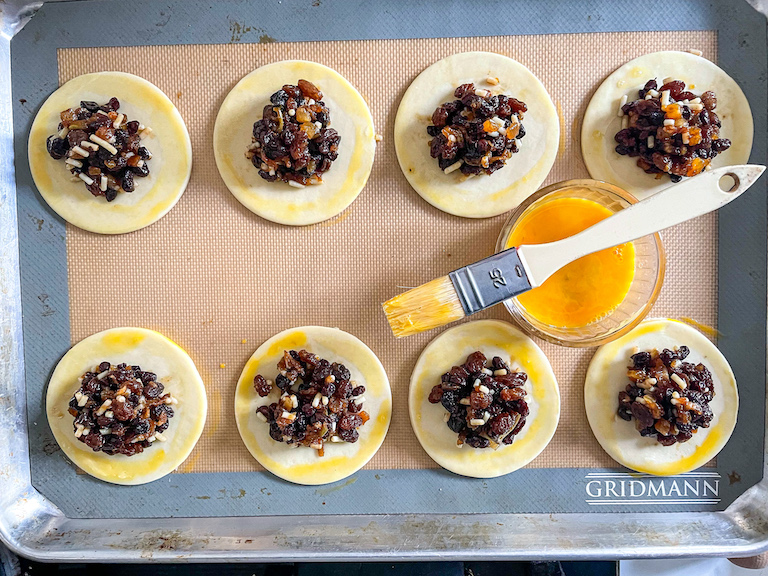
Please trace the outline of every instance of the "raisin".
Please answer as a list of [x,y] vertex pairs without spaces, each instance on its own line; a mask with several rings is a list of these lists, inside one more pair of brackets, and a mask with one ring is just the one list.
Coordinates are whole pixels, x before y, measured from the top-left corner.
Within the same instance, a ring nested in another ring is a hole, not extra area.
[[144,386],[143,393],[145,397],[152,399],[160,397],[163,393],[164,387],[161,383],[151,381]]
[[306,80],[300,79],[298,81],[298,87],[303,95],[308,98],[318,101],[322,100],[323,96],[321,91],[312,83]]
[[515,387],[513,388],[506,388],[501,390],[500,395],[501,399],[508,402],[515,401],[522,399],[526,394],[524,389],[520,387]]
[[482,449],[486,448],[490,445],[490,441],[488,439],[478,435],[472,434],[468,434],[465,440],[465,443],[474,448]]
[[276,106],[284,106],[289,98],[289,96],[286,91],[281,89],[271,95],[270,100],[271,103]]
[[659,88],[658,92],[670,91],[670,97],[674,100],[680,100],[680,94],[684,91],[685,87],[685,83],[680,80],[673,80],[667,83],[666,83]]
[[502,412],[489,421],[490,431],[494,437],[500,437],[512,429],[514,421],[510,414],[506,412]]
[[642,370],[650,368],[651,358],[651,354],[648,352],[639,352],[631,356],[631,360],[633,361],[633,367],[638,370]]
[[344,441],[350,443],[355,443],[359,439],[359,435],[358,431],[354,429],[346,430],[338,430],[338,436]]
[[454,92],[454,96],[460,100],[461,100],[470,95],[474,95],[475,91],[475,87],[473,83],[466,83],[468,84],[463,84],[456,88]]
[[81,101],[80,103],[80,107],[84,108],[89,111],[89,112],[94,113],[98,111],[100,107],[98,103],[91,101]]
[[342,430],[346,430],[355,429],[362,425],[362,420],[360,416],[356,414],[347,414],[343,416],[339,422],[339,426]]
[[290,391],[292,383],[290,379],[286,376],[282,374],[278,374],[275,380],[275,384],[281,391],[286,392]]
[[432,388],[428,397],[428,401],[433,404],[439,403],[443,396],[443,389],[441,385],[437,385]]
[[337,381],[349,381],[351,375],[348,369],[342,364],[333,363],[331,367],[332,369],[332,373]]
[[640,99],[644,99],[647,93],[651,90],[657,90],[658,85],[655,79],[652,79],[647,82],[642,89],[638,92],[638,96]]
[[316,355],[309,352],[305,350],[301,350],[299,353],[299,357],[301,361],[305,363],[313,369],[318,365],[319,359]]
[[444,391],[442,397],[440,401],[443,407],[449,412],[453,412],[456,407],[458,403],[458,399],[456,393],[452,391]]
[[325,396],[329,397],[333,395],[336,390],[336,385],[332,382],[327,382],[322,385],[321,390],[322,395]]
[[331,375],[331,368],[330,364],[327,360],[321,359],[317,364],[312,375],[312,381],[324,381],[327,377]]
[[264,397],[270,394],[272,390],[272,385],[268,383],[266,379],[262,375],[257,375],[254,379],[254,386],[256,390],[260,397]]
[[484,409],[491,405],[492,400],[492,396],[476,389],[471,392],[470,397],[470,404],[473,409]]
[[701,96],[701,101],[704,106],[706,110],[710,111],[710,112],[715,110],[717,105],[717,99],[715,93],[711,91],[705,91]]
[[[89,118],[87,122],[87,128],[92,134],[96,130],[96,135],[108,141],[114,134],[112,127],[113,121],[107,116],[103,114],[95,114]],[[102,133],[98,133],[100,129]]]
[[116,111],[120,108],[120,104],[119,100],[115,97],[112,97],[107,104],[100,108],[106,111]]
[[133,419],[135,415],[135,410],[129,406],[127,402],[113,402],[112,409],[115,415],[116,419],[124,422]]
[[509,366],[504,360],[497,356],[492,358],[491,365],[493,370],[505,370],[509,371]]
[[142,419],[137,422],[134,426],[134,431],[138,434],[147,434],[150,430],[150,424],[149,420]]
[[93,432],[85,436],[83,442],[95,451],[101,450],[103,443],[103,437],[99,433]]
[[122,188],[125,192],[130,193],[135,190],[134,177],[132,172],[126,171],[121,180],[120,184]]
[[70,148],[79,145],[84,141],[88,141],[88,133],[83,130],[71,130],[67,135],[67,141]]
[[513,112],[514,113],[518,114],[521,112],[527,112],[527,105],[523,102],[515,98],[508,98],[508,102]]
[[447,425],[453,432],[458,433],[462,431],[466,427],[466,422],[464,418],[453,413],[449,418]]
[[67,153],[69,149],[68,141],[64,139],[54,136],[50,136],[47,140],[47,149],[50,156],[56,160],[62,159]]
[[283,436],[282,432],[280,428],[276,422],[272,421],[270,424],[269,431],[270,437],[274,440],[281,442],[283,441]]
[[[443,106],[437,108],[434,112],[432,116],[432,124],[435,126],[433,127],[438,129],[446,126],[448,120],[449,114],[445,107]],[[435,130],[435,133],[430,135],[436,136],[439,130]]]
[[144,177],[148,176],[150,172],[148,163],[144,161],[144,164],[140,166],[128,166],[128,170],[130,170],[135,176],[140,177]]
[[477,351],[472,353],[468,356],[464,365],[467,371],[472,374],[481,372],[485,366],[486,358],[480,351]]
[[334,396],[344,399],[348,398],[351,395],[352,387],[351,383],[347,380],[337,380],[335,385],[337,390],[334,392]]

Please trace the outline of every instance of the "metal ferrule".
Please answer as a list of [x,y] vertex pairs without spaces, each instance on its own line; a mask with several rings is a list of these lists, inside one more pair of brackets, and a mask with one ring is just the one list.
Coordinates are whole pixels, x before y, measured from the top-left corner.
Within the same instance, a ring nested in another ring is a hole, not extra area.
[[466,315],[470,315],[527,291],[532,287],[516,248],[511,248],[475,263],[451,272],[449,275]]

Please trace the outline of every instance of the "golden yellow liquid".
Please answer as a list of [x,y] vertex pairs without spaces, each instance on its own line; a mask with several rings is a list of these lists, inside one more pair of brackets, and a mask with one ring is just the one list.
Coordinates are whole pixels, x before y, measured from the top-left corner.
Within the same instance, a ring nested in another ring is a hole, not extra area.
[[[558,271],[539,287],[518,297],[518,301],[529,314],[541,322],[551,326],[571,328],[584,326],[605,317],[618,307],[627,295],[634,277],[635,261],[635,251],[632,242],[586,256],[567,265]],[[520,221],[507,239],[506,247],[553,242],[576,234],[613,214],[611,210],[593,201],[580,198],[559,198],[545,203],[535,208]]]

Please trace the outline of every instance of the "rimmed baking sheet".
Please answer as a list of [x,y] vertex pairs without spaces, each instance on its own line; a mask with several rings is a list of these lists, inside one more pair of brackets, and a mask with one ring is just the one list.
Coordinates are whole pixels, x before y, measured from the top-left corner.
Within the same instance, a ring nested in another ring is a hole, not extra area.
[[[491,252],[504,217],[475,221],[446,216],[425,203],[407,186],[394,157],[391,126],[399,99],[409,82],[422,68],[446,54],[471,49],[498,51],[513,56],[530,67],[550,90],[561,114],[562,147],[548,182],[587,175],[578,153],[579,117],[599,80],[620,64],[655,47],[702,50],[715,59],[718,38],[714,31],[690,31],[274,44],[265,32],[257,45],[240,43],[255,38],[256,27],[230,21],[232,45],[207,45],[61,49],[45,70],[56,75],[41,83],[38,76],[14,68],[15,107],[22,112],[17,138],[23,141],[35,109],[56,83],[85,72],[114,68],[139,74],[159,85],[177,104],[192,134],[195,165],[190,186],[178,206],[154,227],[126,236],[106,239],[63,226],[25,181],[24,155],[17,157],[20,179],[19,215],[25,318],[27,381],[33,484],[67,514],[76,517],[441,512],[527,512],[638,511],[646,506],[617,505],[623,479],[593,438],[584,418],[581,387],[590,351],[575,351],[545,345],[562,385],[563,413],[555,440],[529,468],[504,478],[487,481],[466,480],[436,469],[413,438],[407,418],[406,393],[409,371],[430,334],[397,342],[390,335],[377,304],[406,286],[413,286]],[[294,57],[316,60],[339,69],[369,101],[378,130],[383,136],[369,184],[355,203],[335,220],[308,228],[289,229],[263,221],[244,209],[226,190],[216,172],[210,147],[215,110],[239,77],[263,63]],[[70,343],[107,326],[137,324],[160,330],[183,345],[195,359],[208,385],[211,414],[203,440],[179,473],[143,488],[115,488],[75,474],[55,447],[42,414],[42,393],[49,371]],[[392,428],[383,448],[367,468],[347,481],[321,488],[297,488],[260,471],[241,443],[229,411],[235,382],[245,360],[260,342],[285,327],[310,323],[334,325],[357,334],[378,353],[389,373],[395,398]],[[669,260],[666,285],[653,314],[691,318],[713,327],[718,321],[717,261],[718,219],[711,215],[664,234]],[[742,412],[738,429],[715,467],[662,487],[663,497],[647,506],[652,510],[720,510],[761,477],[763,426],[762,408],[752,405]],[[287,289],[279,259],[299,260],[305,254],[315,255],[322,282],[296,290]],[[93,290],[93,267],[126,263],[141,271],[114,290],[109,278],[97,279],[100,290]],[[764,381],[739,378],[740,391],[764,396]],[[115,510],[106,503],[117,493],[135,502],[132,511]],[[745,343],[744,334],[725,330],[720,299],[722,340]],[[88,3],[71,3],[65,18],[74,18]],[[678,503],[675,491],[683,488],[691,501]],[[762,358],[761,341],[751,341],[752,352]],[[506,319],[502,309],[480,316]]]

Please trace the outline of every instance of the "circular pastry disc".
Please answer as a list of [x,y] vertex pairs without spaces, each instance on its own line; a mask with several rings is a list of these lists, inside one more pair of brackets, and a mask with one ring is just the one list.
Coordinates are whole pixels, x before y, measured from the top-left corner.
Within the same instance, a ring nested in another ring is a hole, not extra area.
[[[457,474],[479,478],[497,477],[514,471],[532,461],[547,446],[557,427],[560,411],[559,389],[549,361],[542,351],[532,340],[510,324],[495,320],[480,320],[459,325],[442,333],[425,348],[418,360],[412,374],[409,392],[409,410],[412,427],[420,443],[429,456],[442,467]],[[489,359],[497,355],[513,367],[517,366],[529,375],[524,387],[530,411],[525,425],[511,445],[503,445],[496,450],[490,448],[475,449],[467,445],[457,447],[457,434],[451,431],[444,420],[445,409],[439,404],[429,404],[428,397],[433,386],[440,383],[441,375],[449,371],[453,366],[462,364],[470,353],[480,350]]]
[[[348,81],[332,69],[314,62],[291,60],[265,65],[245,76],[228,94],[219,111],[214,128],[214,153],[219,172],[230,191],[247,209],[268,220],[287,225],[308,225],[326,220],[340,213],[355,200],[367,182],[373,164],[375,149],[375,133],[372,116],[364,99]],[[331,126],[341,136],[338,157],[322,178],[324,183],[299,189],[281,181],[269,182],[260,177],[257,169],[245,155],[247,148],[252,142],[253,123],[262,118],[263,107],[270,103],[270,96],[286,84],[296,84],[300,78],[315,84],[323,94],[323,101],[330,110]]]
[[[181,115],[167,96],[153,84],[135,75],[119,72],[99,72],[76,77],[63,85],[48,98],[38,112],[31,129],[28,145],[28,153],[31,173],[39,192],[52,209],[71,224],[94,233],[115,234],[131,232],[152,224],[173,208],[186,188],[191,172],[191,145],[189,135]],[[108,203],[104,197],[94,197],[80,180],[74,182],[63,160],[54,160],[47,152],[46,141],[49,136],[57,133],[61,111],[77,106],[83,100],[105,104],[111,97],[117,97],[121,104],[118,112],[151,128],[153,132],[141,142],[151,151],[150,174],[144,178],[135,178],[135,191],[131,193],[119,193],[114,201]]]
[[[432,64],[417,76],[406,91],[400,104],[395,121],[395,146],[401,169],[411,185],[421,197],[440,210],[454,215],[475,218],[491,217],[511,210],[536,190],[545,179],[553,165],[558,149],[560,129],[557,111],[541,81],[527,68],[515,60],[499,54],[484,52],[466,52],[452,55]],[[528,109],[522,122],[527,134],[518,142],[520,149],[506,163],[504,167],[490,176],[482,174],[467,179],[459,170],[446,174],[440,169],[437,160],[430,156],[430,137],[426,130],[435,109],[443,103],[455,100],[454,91],[459,85],[471,82],[479,89],[486,89],[496,95],[504,94],[525,102]],[[491,85],[486,82],[487,77],[498,77],[499,85]]]
[[[677,475],[699,468],[715,457],[728,441],[736,423],[738,408],[738,394],[734,375],[726,359],[714,344],[692,327],[675,320],[655,319],[645,321],[626,335],[599,348],[592,359],[587,373],[584,394],[587,417],[595,437],[608,454],[619,463],[639,472],[657,475]],[[618,395],[628,384],[627,370],[635,346],[641,351],[672,349],[676,346],[687,346],[691,351],[685,361],[695,364],[702,362],[712,373],[715,393],[710,405],[714,416],[709,428],[700,428],[689,441],[668,446],[661,445],[655,438],[643,437],[636,429],[634,419],[626,422],[617,415]]]
[[[204,384],[192,360],[179,346],[159,333],[147,329],[126,327],[107,330],[88,337],[71,348],[58,363],[48,385],[46,400],[47,417],[57,443],[74,464],[92,476],[114,484],[131,485],[143,484],[159,479],[176,469],[191,453],[203,430],[207,413],[207,402]],[[102,361],[118,364],[139,365],[142,369],[157,374],[157,380],[179,401],[173,408],[175,413],[168,428],[163,434],[165,442],[156,441],[141,453],[130,457],[118,454],[112,455],[94,451],[74,436],[73,418],[68,412],[69,402],[79,387],[78,378],[88,371],[92,371]]]
[[[381,362],[365,344],[354,336],[339,329],[315,326],[307,326],[287,330],[274,336],[262,344],[246,363],[237,385],[235,400],[235,416],[239,432],[246,446],[256,460],[266,469],[281,478],[298,484],[313,485],[335,482],[356,472],[370,460],[382,444],[390,425],[392,402],[389,382]],[[277,390],[265,397],[259,397],[253,386],[254,377],[259,374],[273,381],[277,373],[277,364],[285,351],[305,349],[331,362],[342,363],[350,370],[352,380],[365,387],[365,401],[363,408],[371,417],[359,430],[359,440],[354,443],[325,443],[324,456],[320,457],[315,449],[301,446],[294,448],[270,438],[268,424],[256,417],[258,407],[276,402],[280,395]]]
[[748,101],[740,88],[730,76],[709,60],[686,52],[664,51],[645,55],[630,61],[608,76],[592,96],[583,119],[581,136],[582,154],[587,168],[592,178],[612,183],[642,199],[672,184],[669,177],[665,176],[657,180],[653,174],[647,174],[635,164],[637,159],[616,154],[614,136],[621,128],[621,118],[617,116],[622,96],[627,95],[629,102],[638,99],[638,92],[648,80],[655,78],[660,85],[668,77],[684,81],[688,89],[698,95],[711,89],[717,96],[716,112],[723,123],[719,135],[732,141],[731,147],[715,157],[711,164],[713,168],[748,163],[753,137],[753,120]]

